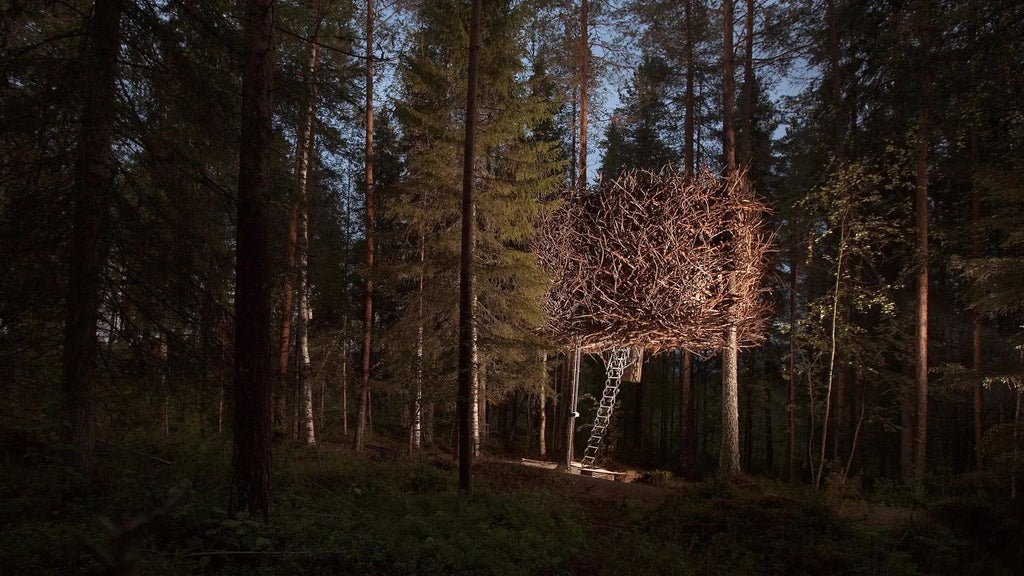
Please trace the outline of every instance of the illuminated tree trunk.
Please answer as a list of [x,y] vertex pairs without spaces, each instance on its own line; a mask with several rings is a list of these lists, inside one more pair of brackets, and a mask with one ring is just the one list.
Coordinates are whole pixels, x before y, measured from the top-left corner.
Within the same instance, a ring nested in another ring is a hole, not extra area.
[[[471,407],[471,416],[473,456],[478,456],[481,443],[481,420],[482,412],[480,408],[481,400],[481,368],[479,360],[479,353],[477,335],[476,330],[474,326],[471,357],[474,368],[470,399]],[[474,293],[473,302],[473,309],[475,310],[477,303],[477,299]]]
[[733,325],[727,328],[727,346],[723,352],[722,383],[722,435],[719,465],[719,472],[727,476],[738,474],[740,470],[739,422],[737,360],[737,327]]
[[370,378],[372,347],[373,309],[374,241],[374,180],[373,127],[374,121],[373,52],[374,10],[373,0],[367,0],[366,41],[366,66],[365,70],[366,86],[365,103],[366,115],[365,150],[365,226],[366,260],[363,329],[362,368],[357,419],[353,445],[355,451],[362,451],[366,435],[370,397]]
[[685,90],[684,102],[685,108],[684,131],[684,163],[686,172],[691,175],[695,173],[695,111],[696,107],[695,100],[695,80],[696,76],[695,45],[695,38],[693,6],[694,0],[685,0],[684,4],[685,16],[685,53],[686,57]]
[[589,42],[589,0],[581,0],[580,25],[580,77],[579,82],[580,98],[579,143],[578,177],[577,184],[582,189],[586,188],[588,178],[587,174],[588,168],[587,162],[588,148],[588,91],[590,79],[590,58],[591,54]]
[[469,494],[472,490],[471,470],[475,448],[472,443],[470,418],[471,414],[472,389],[476,374],[474,352],[476,340],[475,324],[473,268],[474,224],[473,178],[476,125],[477,83],[480,42],[480,28],[482,0],[472,0],[468,68],[463,168],[460,278],[458,389],[456,401],[458,428],[459,488]]
[[309,169],[314,148],[313,137],[317,98],[316,75],[318,64],[318,45],[316,40],[321,23],[320,7],[318,2],[315,9],[313,31],[307,49],[307,60],[303,75],[303,82],[306,88],[306,99],[299,125],[295,153],[295,202],[298,206],[298,276],[297,280],[299,307],[296,327],[297,351],[297,381],[301,404],[300,418],[301,438],[306,445],[316,444],[313,395],[308,340],[308,327],[311,316],[309,304],[308,260],[309,242]]
[[269,512],[271,453],[271,391],[273,380],[271,324],[271,286],[269,236],[269,216],[271,183],[272,91],[274,55],[272,34],[274,23],[273,0],[250,0],[247,4],[245,27],[245,49],[243,83],[237,218],[235,311],[235,395],[233,475],[234,491],[233,510],[265,519]]
[[[695,115],[696,111],[695,96],[696,60],[695,60],[694,0],[685,0],[684,6],[685,14],[685,44],[686,64],[685,81],[684,162],[686,173],[692,176],[695,172]],[[684,349],[682,362],[681,435],[681,451],[680,468],[685,477],[695,477],[697,465],[697,443],[695,413],[695,394],[693,378],[692,353]]]
[[540,382],[538,397],[539,410],[538,427],[538,442],[539,452],[541,459],[545,458],[547,453],[546,432],[546,422],[547,386],[548,370],[547,353],[542,353],[542,372]]
[[123,7],[120,0],[96,0],[89,28],[89,38],[84,57],[88,77],[83,82],[81,126],[78,139],[74,169],[72,232],[70,248],[61,376],[67,422],[66,435],[73,447],[76,465],[90,475],[96,466],[95,395],[94,371],[98,344],[96,334],[101,296],[100,291],[102,268],[106,257],[109,228],[108,205],[113,176],[110,158],[114,126],[118,51],[120,47],[121,18]]
[[914,481],[917,486],[921,487],[926,470],[928,405],[928,349],[928,284],[929,280],[928,261],[929,254],[928,237],[928,124],[923,118],[919,121],[915,157],[916,174],[915,181],[915,207],[918,263],[917,286],[917,304],[915,368],[916,416],[916,433],[914,441]]
[[[740,470],[738,383],[738,351],[737,328],[734,324],[727,327],[727,345],[723,352],[722,383],[722,433],[719,466],[719,472],[726,476],[737,475]],[[732,176],[736,170],[736,152],[734,122],[735,100],[734,58],[733,49],[733,0],[724,0],[723,5],[723,150],[726,176]]]
[[417,321],[416,336],[414,397],[412,407],[410,446],[411,450],[418,450],[422,443],[424,348],[424,282],[425,250],[425,236],[422,223],[418,231],[418,250],[419,266],[417,292]]

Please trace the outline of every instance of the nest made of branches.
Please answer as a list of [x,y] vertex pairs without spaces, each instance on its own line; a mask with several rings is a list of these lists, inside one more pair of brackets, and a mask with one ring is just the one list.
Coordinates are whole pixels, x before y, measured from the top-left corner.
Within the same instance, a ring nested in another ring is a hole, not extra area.
[[590,352],[625,346],[637,346],[655,352],[676,347],[696,351],[723,349],[726,343],[726,328],[736,324],[740,347],[756,345],[763,337],[767,312],[764,281],[771,238],[762,221],[766,208],[743,173],[721,178],[706,169],[690,176],[667,167],[659,172],[636,170],[623,173],[619,178],[601,183],[596,190],[568,199],[541,219],[535,244],[538,259],[554,280],[544,300],[548,334],[557,344],[567,347],[578,345]]

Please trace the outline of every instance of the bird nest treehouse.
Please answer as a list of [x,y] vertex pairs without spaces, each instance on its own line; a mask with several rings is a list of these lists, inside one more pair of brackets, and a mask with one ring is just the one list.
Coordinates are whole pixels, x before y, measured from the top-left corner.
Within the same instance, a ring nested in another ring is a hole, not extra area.
[[667,168],[660,171],[634,170],[599,185],[597,189],[565,200],[540,221],[535,247],[541,266],[553,277],[545,298],[546,332],[564,350],[602,354],[606,365],[606,384],[582,464],[593,465],[614,407],[620,382],[631,380],[627,371],[641,363],[642,350],[651,353],[677,348],[695,352],[725,348],[728,328],[735,325],[739,347],[755,346],[763,337],[766,313],[764,278],[770,237],[762,222],[766,208],[742,173],[722,178],[706,170],[690,175]]

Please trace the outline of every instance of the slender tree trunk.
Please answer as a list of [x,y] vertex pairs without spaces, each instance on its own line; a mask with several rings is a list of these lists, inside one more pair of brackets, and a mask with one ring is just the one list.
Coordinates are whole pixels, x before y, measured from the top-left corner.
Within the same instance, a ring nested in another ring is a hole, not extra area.
[[839,250],[836,263],[836,273],[833,294],[833,303],[831,315],[830,356],[827,368],[828,372],[826,395],[824,400],[825,412],[822,422],[822,433],[818,468],[815,478],[815,489],[819,489],[822,479],[826,456],[826,450],[830,418],[831,398],[833,394],[834,375],[836,371],[837,335],[838,312],[842,272],[842,263],[846,240],[846,231],[844,226],[841,230]]
[[579,381],[580,377],[581,351],[577,345],[574,349],[572,357],[568,357],[570,366],[567,372],[568,378],[567,386],[568,388],[568,402],[566,407],[567,419],[567,425],[565,439],[565,459],[564,464],[566,471],[572,472],[572,465],[574,458],[574,439],[577,414],[576,412]]
[[283,439],[287,432],[287,398],[290,388],[289,367],[292,350],[291,345],[291,332],[294,314],[294,276],[296,268],[295,264],[298,241],[298,220],[299,206],[296,197],[290,201],[288,243],[282,286],[281,313],[281,327],[279,347],[277,379],[275,389],[273,424],[275,437]]
[[754,26],[755,6],[755,0],[746,0],[746,11],[744,25],[745,34],[744,43],[744,86],[742,104],[743,137],[740,143],[741,147],[739,157],[743,166],[750,168],[753,158],[753,113],[756,94],[755,77],[753,65]]
[[734,15],[734,0],[723,0],[723,51],[722,55],[723,77],[723,160],[726,174],[730,175],[737,170],[734,120],[735,110],[735,79],[733,37]]
[[928,123],[922,118],[919,122],[915,158],[916,175],[915,180],[915,207],[918,256],[916,341],[915,362],[916,420],[916,433],[914,441],[914,482],[919,488],[922,484],[926,470],[928,405],[928,286],[929,278],[928,261],[929,257],[928,234]]
[[348,397],[349,379],[348,374],[349,352],[348,346],[349,342],[348,329],[348,315],[343,317],[342,338],[342,364],[341,387],[341,402],[343,431],[343,435],[347,438],[349,431],[349,416]]
[[296,335],[297,355],[297,381],[301,404],[300,417],[301,440],[307,445],[316,444],[312,384],[310,380],[311,371],[308,341],[308,326],[311,319],[309,303],[308,262],[309,240],[309,172],[313,150],[313,136],[317,99],[316,76],[318,65],[318,46],[317,41],[322,15],[317,1],[313,19],[312,38],[307,47],[307,59],[303,74],[303,82],[306,89],[305,101],[298,129],[295,153],[295,202],[298,207],[298,218],[297,251],[298,259],[297,280],[299,307]]
[[695,394],[693,376],[692,354],[688,351],[682,351],[681,384],[682,388],[680,433],[681,439],[681,453],[680,468],[684,477],[691,478],[696,477],[697,461],[697,454],[695,410]]
[[246,13],[241,136],[237,217],[235,315],[235,375],[234,456],[234,510],[265,519],[269,514],[271,455],[271,391],[273,383],[271,321],[271,290],[269,226],[272,120],[272,88],[274,53],[272,33],[274,24],[273,0],[249,0]]
[[109,206],[113,176],[111,153],[115,115],[117,66],[123,5],[120,0],[96,0],[89,28],[89,41],[83,57],[88,75],[83,81],[81,128],[78,137],[74,170],[72,237],[69,262],[61,377],[67,422],[66,437],[74,447],[75,464],[90,477],[96,466],[95,393],[94,374],[98,344],[96,335],[101,297],[100,292],[102,270],[107,250],[109,230]]
[[362,451],[367,429],[372,348],[374,252],[374,159],[373,141],[374,109],[373,105],[374,91],[373,85],[374,73],[373,39],[374,25],[374,0],[367,0],[366,41],[366,66],[365,70],[366,90],[365,98],[366,118],[365,147],[365,227],[366,259],[363,330],[362,365],[358,413],[353,443],[354,451]]
[[[481,396],[480,387],[480,376],[481,366],[479,360],[479,354],[476,330],[474,326],[471,357],[474,368],[474,372],[471,389],[470,408],[471,429],[473,453],[474,457],[479,456],[479,450],[481,442],[481,419],[480,400]],[[475,311],[477,304],[477,299],[474,293],[472,308]]]
[[[970,313],[972,329],[972,367],[975,373],[975,380],[972,387],[973,429],[975,460],[975,466],[978,471],[984,470],[982,445],[984,430],[984,399],[981,376],[982,370],[982,334],[983,322],[981,312],[973,309]],[[974,184],[971,191],[970,208],[970,228],[972,232],[972,252],[975,259],[984,256],[984,242],[983,235],[979,232],[982,228],[981,215],[982,196],[980,187]],[[972,172],[978,165],[977,135],[972,132],[970,148]]]
[[473,385],[476,375],[474,352],[476,337],[475,324],[473,262],[475,218],[473,194],[474,186],[474,159],[477,116],[477,88],[482,0],[473,0],[471,10],[467,88],[463,168],[460,279],[458,387],[456,402],[457,408],[459,459],[459,488],[467,494],[472,492],[471,470],[475,448],[472,443],[470,417]]
[[[684,0],[685,18],[685,55],[686,59],[685,86],[684,153],[684,163],[686,172],[691,175],[695,173],[695,86],[696,68],[694,44],[695,40],[693,5],[694,0]],[[688,355],[689,351],[683,353]]]
[[[685,44],[686,64],[685,81],[684,162],[686,173],[692,176],[695,172],[695,119],[695,93],[696,63],[695,59],[694,0],[684,0],[685,20]],[[692,353],[688,350],[682,350],[681,397],[681,451],[680,470],[685,477],[695,477],[697,464],[697,443],[695,413],[695,392],[693,382]]]
[[539,412],[538,417],[538,434],[539,454],[541,459],[546,458],[547,453],[546,430],[547,420],[546,415],[548,370],[547,353],[543,353],[542,358],[542,375],[540,382],[538,397]]
[[418,252],[419,264],[417,294],[417,320],[414,395],[412,418],[412,430],[411,449],[418,450],[421,446],[422,441],[423,393],[424,352],[424,290],[425,258],[425,235],[422,222],[418,229]]
[[766,388],[766,401],[763,410],[765,445],[765,463],[768,473],[774,477],[776,476],[775,463],[775,454],[773,416],[772,406],[773,402],[772,393],[772,385],[769,384]]
[[487,368],[486,363],[479,362],[479,352],[477,348],[476,356],[477,358],[476,364],[477,368],[477,399],[476,397],[477,409],[478,435],[474,442],[475,456],[478,456],[481,448],[488,437],[487,392]]
[[835,420],[833,458],[839,464],[846,459],[849,447],[849,433],[850,419],[848,399],[851,390],[850,386],[852,381],[851,376],[853,372],[851,366],[843,364],[841,357],[837,362],[836,386],[835,395],[836,399],[835,408]]
[[577,183],[581,190],[586,188],[588,179],[588,108],[589,104],[588,97],[590,78],[590,58],[591,54],[589,40],[589,0],[581,0],[580,25],[580,71],[579,86],[580,92],[579,145],[578,178]]
[[158,352],[160,389],[163,395],[161,410],[162,431],[165,438],[169,438],[170,434],[171,391],[169,386],[168,373],[168,345],[166,332],[162,331],[159,333]]
[[843,109],[842,94],[843,73],[840,63],[839,20],[834,0],[826,0],[826,16],[828,29],[826,50],[829,63],[829,70],[831,75],[832,103],[834,111],[833,120],[835,132],[835,152],[837,160],[841,163],[846,160],[846,132],[845,128],[846,116]]
[[[737,475],[740,471],[738,384],[738,349],[737,326],[733,324],[727,327],[727,345],[723,353],[722,384],[722,431],[719,470],[725,476]],[[733,42],[733,0],[723,0],[723,152],[726,176],[732,177],[736,171],[736,155],[734,121],[735,101],[735,88]]]
[[796,374],[795,370],[797,321],[796,316],[796,296],[798,285],[797,259],[794,251],[794,255],[791,259],[790,270],[789,316],[790,320],[789,341],[789,372],[787,406],[787,451],[786,478],[791,481],[796,478],[796,463],[797,443],[796,430],[797,426],[796,385]]

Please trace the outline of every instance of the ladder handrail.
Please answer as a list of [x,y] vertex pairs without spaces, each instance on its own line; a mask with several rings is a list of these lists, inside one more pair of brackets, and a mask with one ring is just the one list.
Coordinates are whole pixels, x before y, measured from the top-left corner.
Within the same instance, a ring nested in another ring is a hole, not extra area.
[[591,433],[581,464],[584,468],[593,466],[595,462],[610,421],[618,396],[622,376],[626,369],[636,361],[629,348],[617,348],[612,350],[606,364],[606,379],[604,389],[596,411]]

